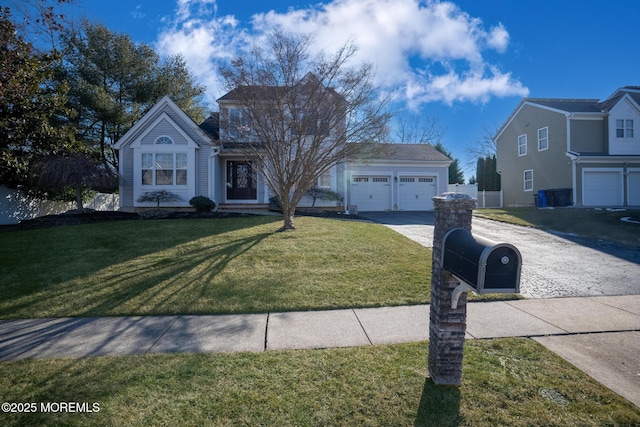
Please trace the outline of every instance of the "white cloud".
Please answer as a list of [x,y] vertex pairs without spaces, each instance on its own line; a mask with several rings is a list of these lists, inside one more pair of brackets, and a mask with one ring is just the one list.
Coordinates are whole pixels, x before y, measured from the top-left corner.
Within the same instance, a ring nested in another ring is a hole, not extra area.
[[291,9],[285,13],[267,12],[255,15],[245,24],[249,31],[244,30],[234,16],[217,17],[215,0],[177,0],[176,17],[169,29],[160,35],[158,45],[162,53],[183,53],[195,75],[205,78],[210,90],[220,91],[214,79],[217,60],[231,57],[245,47],[276,28],[302,34],[315,33],[315,48],[332,52],[350,39],[354,40],[360,49],[355,60],[372,62],[376,65],[378,82],[383,88],[401,95],[407,103],[417,105],[427,102],[485,102],[495,96],[526,96],[529,90],[507,72],[502,72],[484,60],[486,51],[494,51],[501,54],[507,51],[510,35],[501,23],[487,29],[480,18],[473,17],[451,2],[407,0],[338,0],[302,9]]
[[131,16],[135,19],[143,19],[146,15],[142,10],[142,6],[141,4],[137,4],[134,9],[130,12]]
[[215,0],[178,0],[175,16],[168,20],[168,25],[159,35],[155,44],[158,51],[161,55],[172,55],[179,54],[184,57],[189,68],[199,83],[204,84],[207,88],[206,98],[212,104],[223,92],[217,70],[217,63],[221,60],[225,60],[236,56],[239,48],[243,43],[244,31],[238,28],[238,21],[232,16],[216,17],[217,6]]

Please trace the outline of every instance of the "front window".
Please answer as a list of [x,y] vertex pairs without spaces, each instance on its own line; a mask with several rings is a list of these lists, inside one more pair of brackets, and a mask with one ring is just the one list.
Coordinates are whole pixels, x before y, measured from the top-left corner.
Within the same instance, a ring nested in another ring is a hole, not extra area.
[[518,137],[518,154],[519,156],[523,156],[527,154],[527,135],[525,134]]
[[318,188],[330,188],[331,186],[331,175],[329,171],[328,171],[326,172],[325,172],[319,177],[318,182]]
[[547,150],[548,148],[548,127],[545,127],[538,130],[538,150],[540,151]]
[[631,119],[627,119],[623,120],[619,118],[616,122],[616,138],[634,138],[634,121]]
[[241,139],[245,139],[249,137],[251,132],[250,119],[248,112],[246,110],[234,108],[229,110],[229,134],[232,138]]
[[527,170],[525,171],[524,172],[524,191],[533,191],[533,170]]
[[142,185],[187,185],[187,153],[142,153]]

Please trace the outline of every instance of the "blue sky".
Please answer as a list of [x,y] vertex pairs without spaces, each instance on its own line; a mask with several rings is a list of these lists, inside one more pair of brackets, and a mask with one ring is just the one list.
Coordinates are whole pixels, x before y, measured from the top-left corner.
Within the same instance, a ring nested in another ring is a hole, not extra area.
[[[264,2],[252,0],[78,0],[70,14],[75,18],[85,17],[103,23],[113,31],[129,34],[134,41],[149,43],[161,54],[182,54],[198,80],[207,86],[210,105],[222,92],[215,74],[217,60],[233,55],[276,26],[295,32],[315,32],[318,47],[332,52],[350,37],[361,47],[358,58],[376,63],[379,86],[396,95],[396,107],[429,117],[436,117],[446,130],[442,142],[464,166],[467,162],[466,147],[477,142],[488,129],[497,129],[523,97],[606,98],[618,88],[627,85],[640,85],[640,57],[638,53],[640,2],[633,0],[464,0],[442,1],[392,0],[338,0],[330,1],[280,0]],[[465,170],[467,179],[476,173],[473,167]]]

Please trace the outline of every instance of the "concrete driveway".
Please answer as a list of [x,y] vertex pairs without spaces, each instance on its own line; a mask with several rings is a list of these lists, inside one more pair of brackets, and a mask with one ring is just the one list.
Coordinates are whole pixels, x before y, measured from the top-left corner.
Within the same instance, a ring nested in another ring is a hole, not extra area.
[[[531,298],[544,298],[570,296],[626,295],[640,294],[640,249],[623,246],[601,241],[589,241],[566,235],[554,234],[540,230],[487,220],[474,217],[472,225],[473,233],[497,242],[507,242],[515,245],[521,252],[523,259],[521,283],[521,295]],[[432,247],[433,237],[433,212],[364,212],[360,216],[388,227],[427,247]]]
[[361,212],[357,215],[361,217],[377,223],[382,224],[407,237],[427,247],[432,247],[433,241],[434,211],[413,211],[403,212],[405,211],[393,212],[386,211],[384,212]]

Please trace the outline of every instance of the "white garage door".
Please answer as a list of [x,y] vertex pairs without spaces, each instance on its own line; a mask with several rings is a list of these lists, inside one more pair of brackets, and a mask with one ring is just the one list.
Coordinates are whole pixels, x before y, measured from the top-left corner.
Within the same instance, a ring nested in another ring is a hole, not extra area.
[[619,206],[623,205],[623,193],[622,170],[583,170],[583,206]]
[[432,198],[437,195],[436,177],[399,177],[399,209],[409,211],[434,210]]
[[627,176],[628,188],[628,206],[640,206],[640,171],[629,171]]
[[351,205],[356,205],[359,211],[382,211],[391,209],[391,176],[363,176],[353,176],[351,184]]

